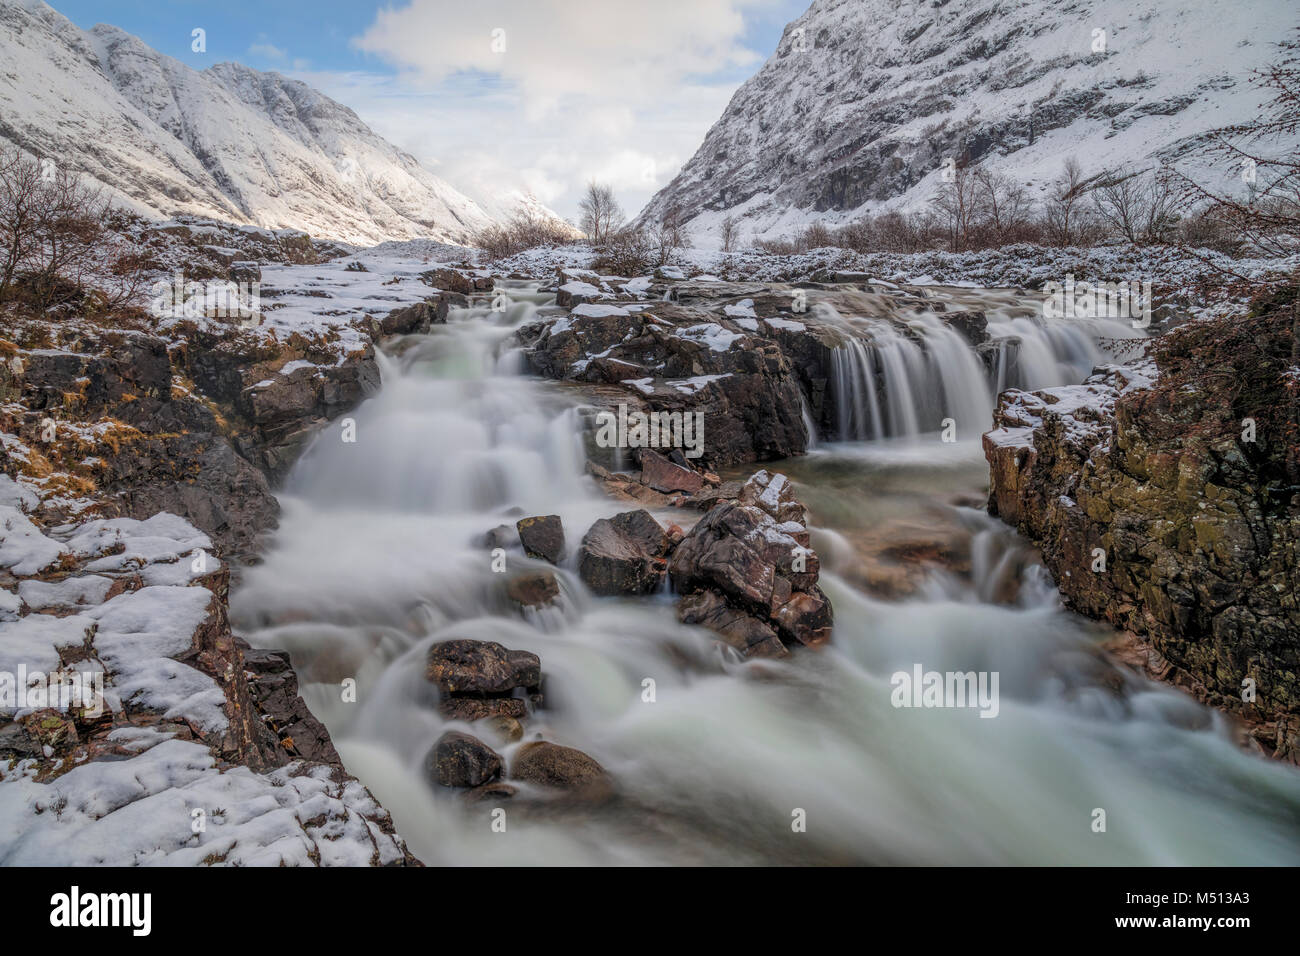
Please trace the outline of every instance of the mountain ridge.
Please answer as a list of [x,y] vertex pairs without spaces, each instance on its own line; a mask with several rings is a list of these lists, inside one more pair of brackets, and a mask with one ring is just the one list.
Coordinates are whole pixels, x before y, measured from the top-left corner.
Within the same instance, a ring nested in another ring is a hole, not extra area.
[[1208,131],[1250,115],[1261,97],[1248,81],[1249,71],[1267,65],[1275,55],[1274,45],[1300,18],[1284,0],[1251,0],[1242,16],[1227,17],[1210,0],[1188,0],[1175,8],[1158,0],[985,0],[897,3],[886,0],[817,0],[786,28],[777,49],[753,77],[741,85],[692,158],[637,216],[645,224],[674,207],[691,210],[694,229],[712,235],[729,212],[755,237],[785,235],[817,220],[835,226],[867,212],[922,206],[936,192],[946,157],[985,160],[1040,193],[1072,154],[1092,173],[1111,168],[1188,159]]
[[11,67],[0,73],[0,138],[34,155],[68,164],[104,185],[132,210],[160,219],[189,214],[268,228],[291,228],[359,244],[417,237],[466,244],[476,232],[498,220],[509,204],[489,211],[423,167],[414,157],[380,137],[352,110],[299,80],[233,63],[220,63],[200,71],[158,52],[127,31],[103,23],[84,31],[40,0],[0,1],[0,55]]

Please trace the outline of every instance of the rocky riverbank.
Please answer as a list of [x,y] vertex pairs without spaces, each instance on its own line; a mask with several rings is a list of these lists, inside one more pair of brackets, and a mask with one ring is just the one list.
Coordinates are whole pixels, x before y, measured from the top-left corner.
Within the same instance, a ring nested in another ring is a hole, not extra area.
[[1036,543],[1070,607],[1120,628],[1114,649],[1126,660],[1247,721],[1260,748],[1280,759],[1300,764],[1300,397],[1300,350],[1293,289],[1257,302],[1244,316],[1194,323],[1168,333],[1153,346],[1150,360],[1134,367],[1104,367],[1081,386],[1004,393],[983,446],[992,471],[989,509]]
[[[326,730],[304,703],[287,653],[250,647],[231,632],[227,614],[232,562],[256,562],[263,535],[274,528],[279,508],[272,491],[312,436],[379,388],[376,343],[442,321],[456,293],[434,287],[430,276],[413,279],[415,295],[381,297],[338,322],[306,320],[276,328],[262,312],[244,320],[128,315],[119,328],[66,315],[56,321],[10,313],[0,337],[0,504],[0,694],[3,712],[17,718],[0,723],[0,801],[8,827],[0,856],[8,863],[417,865],[382,806],[344,768]],[[96,695],[70,691],[99,682]],[[234,270],[262,269],[243,261]]]
[[[271,305],[254,321],[215,321],[201,315],[156,321],[144,316],[119,328],[70,317],[57,323],[12,315],[0,341],[0,426],[3,430],[4,522],[0,545],[7,638],[3,671],[101,675],[102,707],[20,706],[0,731],[0,756],[7,760],[2,797],[20,822],[3,854],[9,861],[85,860],[77,845],[97,833],[90,856],[103,863],[416,863],[376,800],[343,767],[325,728],[306,707],[287,653],[250,647],[231,632],[227,616],[231,563],[254,563],[279,511],[273,490],[316,432],[343,417],[380,386],[376,346],[390,337],[426,331],[491,280],[464,271],[437,269],[419,274],[419,300],[340,317],[324,302],[325,322],[286,320],[277,297],[343,298],[349,287],[270,290]],[[802,509],[784,478],[761,472],[747,485],[721,483],[715,475],[646,450],[642,460],[645,494],[707,512],[690,533],[662,528],[648,512],[629,512],[593,527],[581,541],[582,579],[598,593],[648,593],[672,574],[683,620],[711,628],[742,656],[786,656],[788,643],[820,644],[830,633],[830,606],[820,591]],[[470,798],[514,799],[519,793],[609,794],[614,786],[601,767],[580,751],[539,740],[505,769],[487,743],[465,734],[446,736],[428,756],[432,782],[471,788]],[[495,649],[514,662],[516,651],[464,641],[460,659],[429,663],[445,716],[482,724],[489,741],[518,740],[530,709],[541,705],[541,661],[492,677]],[[520,522],[514,542],[539,559],[557,561],[565,547],[544,519]],[[552,575],[511,580],[508,595],[524,611],[543,607],[559,594]],[[795,446],[725,452],[723,460],[790,453]],[[633,480],[592,468],[615,497]],[[149,817],[149,826],[119,827],[127,817]],[[97,801],[94,792],[110,784],[113,796]],[[769,360],[782,367],[785,357],[771,347]],[[760,430],[751,421],[737,438]]]

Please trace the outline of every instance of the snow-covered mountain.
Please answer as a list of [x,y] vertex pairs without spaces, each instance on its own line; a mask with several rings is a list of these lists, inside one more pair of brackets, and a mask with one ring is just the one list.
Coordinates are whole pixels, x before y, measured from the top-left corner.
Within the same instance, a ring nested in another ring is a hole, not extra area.
[[160,217],[191,214],[274,228],[290,227],[357,244],[420,237],[462,243],[497,216],[422,167],[417,160],[377,135],[352,111],[300,81],[226,62],[199,72],[152,49],[137,38],[109,25],[83,30],[39,0],[0,0],[0,137],[32,153],[76,168],[100,181],[138,211]]
[[1300,17],[1295,0],[1249,0],[1226,8],[1220,0],[819,0],[786,28],[775,55],[739,89],[694,156],[639,216],[647,222],[672,207],[690,211],[696,237],[714,232],[728,210],[739,218],[742,237],[787,235],[813,220],[835,224],[876,209],[915,207],[934,196],[946,156],[980,160],[1036,189],[1057,176],[1066,157],[1076,156],[1088,174],[1111,168],[1195,161],[1195,148],[1208,130],[1252,117],[1261,97],[1248,75],[1276,58],[1276,42],[1290,35]]

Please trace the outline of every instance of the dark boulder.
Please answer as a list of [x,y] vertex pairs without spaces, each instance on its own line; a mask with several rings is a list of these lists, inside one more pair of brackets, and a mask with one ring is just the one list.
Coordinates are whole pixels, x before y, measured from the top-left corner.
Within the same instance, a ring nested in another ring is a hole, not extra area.
[[441,736],[426,758],[426,774],[430,780],[443,787],[466,788],[476,787],[498,778],[503,770],[503,759],[493,750],[473,736],[458,731],[448,731]]
[[649,512],[642,510],[622,513],[611,518],[597,520],[583,538],[579,551],[579,573],[582,580],[597,594],[605,595],[650,593],[658,589],[668,568],[666,558],[671,544],[668,535]]
[[581,751],[544,741],[526,743],[515,753],[510,766],[510,778],[544,787],[594,797],[608,796],[612,790],[612,781],[607,772],[597,761]]
[[563,558],[565,551],[565,535],[560,517],[555,515],[527,517],[519,520],[516,525],[519,537],[527,556],[556,564]]
[[510,693],[514,688],[528,688],[538,686],[541,678],[540,659],[533,653],[507,649],[499,643],[475,640],[453,639],[433,646],[429,652],[426,678],[446,693],[490,695]]

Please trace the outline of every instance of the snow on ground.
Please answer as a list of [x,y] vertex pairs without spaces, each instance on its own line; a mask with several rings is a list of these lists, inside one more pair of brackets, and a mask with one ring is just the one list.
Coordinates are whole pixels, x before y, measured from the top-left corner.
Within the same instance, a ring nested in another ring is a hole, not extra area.
[[1115,399],[1133,390],[1152,388],[1159,372],[1153,360],[1145,359],[1132,365],[1101,365],[1081,384],[1055,387],[1029,391],[1010,389],[1002,394],[998,417],[1004,424],[986,433],[984,439],[996,446],[1033,449],[1035,435],[1049,416],[1057,422],[1066,443],[1090,449],[1109,443]]
[[[220,598],[203,583],[221,567],[208,537],[174,514],[161,513],[147,520],[102,519],[41,530],[22,513],[23,497],[9,481],[0,510],[0,567],[22,579],[0,593],[0,713],[19,722],[0,726],[0,744],[11,756],[0,758],[0,864],[9,865],[361,865],[399,862],[405,855],[387,815],[362,785],[333,767],[298,761],[268,773],[220,764],[207,745],[192,738],[196,732],[218,739],[229,728],[225,692],[213,677],[189,664],[200,628],[212,626]],[[28,688],[52,673],[103,674],[102,705],[113,729],[99,733],[81,723],[80,738],[68,719],[70,701],[17,699],[17,675],[26,673]],[[15,751],[15,732],[21,725],[41,747]],[[41,733],[58,733],[59,750]],[[70,559],[77,563],[70,574],[62,570]]]
[[[933,251],[913,253],[859,253],[839,248],[824,248],[791,255],[773,255],[750,249],[729,253],[697,248],[682,249],[674,256],[675,265],[654,269],[665,279],[722,279],[730,281],[793,281],[832,277],[837,272],[869,275],[872,282],[991,288],[1038,288],[1048,282],[1064,282],[1071,274],[1077,281],[1117,281],[1150,280],[1157,286],[1176,289],[1191,288],[1204,279],[1221,282],[1228,278],[1227,270],[1251,278],[1267,273],[1288,274],[1300,267],[1300,255],[1280,260],[1268,258],[1235,258],[1209,249],[1189,253],[1168,247],[1136,248],[1125,245],[1057,248],[1023,244],[995,249],[960,252]],[[579,244],[535,248],[490,264],[495,272],[527,274],[549,279],[557,268],[576,270],[588,265],[597,254],[589,245]],[[624,288],[633,295],[644,295],[650,284],[648,277],[637,277]]]

